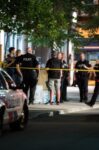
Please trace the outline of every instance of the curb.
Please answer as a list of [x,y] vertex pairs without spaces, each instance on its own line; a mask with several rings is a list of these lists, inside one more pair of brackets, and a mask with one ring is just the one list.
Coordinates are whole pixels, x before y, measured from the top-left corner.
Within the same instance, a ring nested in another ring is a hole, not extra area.
[[[29,118],[31,119],[46,117],[61,116],[67,115],[71,114],[71,115],[75,114],[84,113],[84,111],[89,111],[87,110],[91,111],[90,110],[99,108],[99,104],[94,105],[94,107],[90,107],[85,104],[81,104],[74,102],[76,103],[67,103],[66,105],[64,104],[65,105],[61,104],[60,106],[52,105],[54,106],[46,105],[48,106],[41,104],[31,105],[29,106],[30,116]],[[83,114],[85,115],[89,114],[87,113],[88,114]]]

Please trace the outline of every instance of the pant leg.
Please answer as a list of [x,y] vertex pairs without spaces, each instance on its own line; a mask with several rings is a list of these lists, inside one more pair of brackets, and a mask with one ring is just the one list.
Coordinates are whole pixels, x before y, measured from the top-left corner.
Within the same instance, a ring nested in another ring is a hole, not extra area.
[[83,81],[82,85],[83,87],[83,98],[86,102],[88,99],[88,78],[84,78]]
[[99,93],[99,82],[96,82],[93,95],[91,99],[90,104],[94,105],[96,101],[97,97]]
[[34,79],[31,77],[30,81],[29,79],[30,83],[29,81],[30,89],[30,94],[29,99],[31,103],[32,101],[33,103],[35,94],[37,82],[39,80],[35,79]]
[[61,94],[61,98],[63,101],[67,101],[67,86],[66,79],[61,79],[64,81],[62,81]]
[[28,96],[29,85],[25,85],[25,87],[23,89],[24,93]]
[[36,89],[36,85],[31,87],[30,85],[30,92],[29,101],[32,102],[34,101],[34,98]]
[[15,75],[15,82],[17,86],[20,86],[22,82],[21,76],[17,73]]
[[23,80],[24,87],[23,88],[24,93],[28,96],[29,85],[28,82],[29,81]]
[[83,83],[81,78],[78,82],[79,91],[80,95],[80,102],[84,101],[83,100],[83,87],[82,84],[83,86],[82,82]]

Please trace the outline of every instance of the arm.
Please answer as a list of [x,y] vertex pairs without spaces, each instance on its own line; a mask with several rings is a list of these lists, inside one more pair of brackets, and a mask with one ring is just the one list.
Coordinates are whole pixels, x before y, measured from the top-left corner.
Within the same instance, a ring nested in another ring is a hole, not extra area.
[[46,64],[46,72],[48,73],[50,66],[49,68],[50,64],[50,60],[48,60]]
[[9,67],[14,63],[15,63],[15,59],[13,58],[9,64],[6,60],[4,63],[4,66],[8,68]]
[[16,64],[16,69],[18,73],[21,77],[23,77],[19,64]]
[[88,70],[93,69],[91,65],[91,63],[90,65],[88,60],[86,65],[84,65],[84,68]]
[[39,75],[40,69],[40,65],[39,64],[35,67],[37,68],[36,73],[37,71],[37,77]]

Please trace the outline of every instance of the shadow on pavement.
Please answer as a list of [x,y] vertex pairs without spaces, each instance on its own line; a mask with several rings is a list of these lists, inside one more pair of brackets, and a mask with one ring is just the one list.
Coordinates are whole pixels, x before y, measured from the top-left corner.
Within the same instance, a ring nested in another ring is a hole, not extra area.
[[92,113],[94,114],[90,113],[86,112],[86,113],[84,112],[76,113],[62,114],[65,112],[54,110],[41,110],[39,113],[39,110],[35,110],[34,112],[34,110],[30,110],[30,120],[37,122],[61,122],[59,123],[66,122],[66,123],[70,122],[68,123],[73,122],[73,123],[76,122],[74,123],[81,122],[99,122],[99,115],[98,111],[97,113]]

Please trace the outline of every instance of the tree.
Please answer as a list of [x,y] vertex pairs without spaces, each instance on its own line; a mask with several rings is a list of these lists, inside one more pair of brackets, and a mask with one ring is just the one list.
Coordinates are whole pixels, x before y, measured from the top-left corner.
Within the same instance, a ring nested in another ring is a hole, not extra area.
[[[81,10],[90,15],[92,15],[93,10],[95,14],[95,8],[90,11],[90,8],[92,8],[92,4],[89,8],[88,4],[92,1],[90,0],[85,0],[81,1],[75,0],[29,0],[1,0],[0,15],[0,29],[4,29],[7,32],[21,33],[25,34],[30,38],[28,39],[33,40],[33,41],[35,45],[42,45],[40,44],[46,45],[52,47],[54,41],[59,47],[63,44],[66,39],[70,39],[74,41],[76,43],[75,37],[79,37],[79,33],[76,30],[72,29],[72,21],[73,17],[72,15],[73,11],[77,11]],[[89,24],[90,23],[86,23],[82,25],[80,24],[79,26],[87,29]],[[91,20],[91,22],[94,28],[95,29],[94,25]]]

